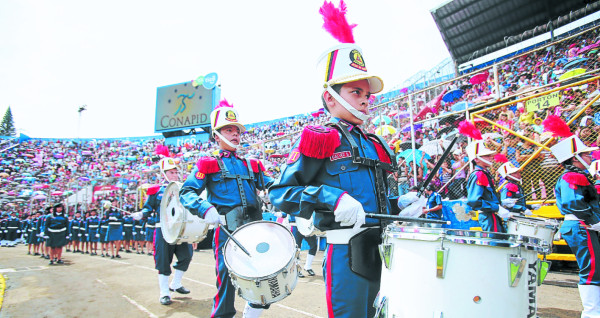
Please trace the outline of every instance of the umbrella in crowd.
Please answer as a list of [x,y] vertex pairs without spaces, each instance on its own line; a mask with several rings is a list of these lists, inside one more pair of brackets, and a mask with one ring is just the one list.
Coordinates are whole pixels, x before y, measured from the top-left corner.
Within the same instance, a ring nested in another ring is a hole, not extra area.
[[[423,143],[423,145],[418,149],[431,156],[439,155],[443,154],[444,150],[450,145],[451,141],[449,140],[432,140],[434,141],[430,141]],[[442,145],[440,145],[440,141],[442,141]]]
[[46,196],[42,194],[40,194],[33,196],[32,199],[35,200],[45,200],[46,198]]
[[384,121],[386,125],[389,125],[391,122],[392,121],[390,117],[386,116],[376,116],[373,120],[373,124],[375,125],[379,125],[383,119],[383,123]]
[[[430,155],[427,154],[420,150],[407,149],[403,151],[397,156],[405,158],[407,163],[412,161],[415,160],[415,156],[416,157],[416,161],[419,165],[422,157],[425,156],[425,159],[431,159]],[[414,156],[413,154],[414,151]]]
[[292,144],[291,143],[291,141],[286,139],[286,140],[279,141],[281,142],[279,144],[284,146]]
[[490,74],[486,71],[482,72],[481,72],[474,75],[469,79],[469,83],[473,84],[474,85],[480,84],[484,82],[488,79],[489,75]]
[[388,125],[382,125],[376,129],[375,134],[383,136],[388,135],[395,134],[397,129],[392,126]]
[[[411,131],[411,125],[409,124],[406,125],[402,127],[402,132],[407,132]],[[415,124],[414,127],[415,130],[422,128],[423,124],[421,123],[417,124]]]
[[446,93],[442,98],[443,101],[446,102],[452,102],[459,99],[464,95],[464,91],[459,89],[455,89]]
[[580,68],[576,68],[568,71],[561,75],[559,78],[560,81],[565,80],[578,75],[582,74],[586,72],[586,69]]
[[588,59],[589,58],[578,58],[566,63],[563,67],[564,71],[569,70],[578,67],[584,64]]

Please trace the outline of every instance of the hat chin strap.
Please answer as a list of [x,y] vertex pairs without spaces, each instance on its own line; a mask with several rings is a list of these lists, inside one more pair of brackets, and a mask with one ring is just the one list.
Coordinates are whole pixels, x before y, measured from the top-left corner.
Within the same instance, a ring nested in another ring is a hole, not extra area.
[[522,179],[521,178],[517,178],[511,175],[508,175],[507,178],[510,178],[520,183],[522,183]]
[[588,170],[590,169],[590,165],[585,162],[580,156],[579,154],[575,154],[574,158],[575,156],[583,166],[587,168],[585,169]]
[[353,107],[336,92],[335,91],[332,87],[328,85],[326,89],[326,91],[348,111],[354,116],[358,119],[363,120],[361,121],[366,121],[370,116],[359,111]]
[[239,150],[240,145],[235,145],[231,143],[228,139],[221,135],[218,131],[214,130],[214,134],[218,136],[222,140],[229,146],[235,149],[235,150]]
[[475,158],[481,160],[481,161],[486,163],[491,166],[493,165],[493,163],[487,160],[482,158],[483,157],[477,157]]

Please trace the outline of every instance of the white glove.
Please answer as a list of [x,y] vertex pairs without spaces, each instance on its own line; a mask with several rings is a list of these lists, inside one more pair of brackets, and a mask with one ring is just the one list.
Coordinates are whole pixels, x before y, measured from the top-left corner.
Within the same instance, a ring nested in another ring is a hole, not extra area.
[[600,231],[600,222],[595,224],[594,224],[589,227],[590,230],[599,231]]
[[122,235],[125,236],[125,232],[122,232]]
[[83,235],[79,234],[78,233],[78,237],[81,237]]
[[18,235],[20,233],[22,232],[19,230],[17,230]]
[[509,212],[509,214],[508,218],[514,217],[517,216],[521,216],[521,214],[519,213]]
[[534,214],[528,209],[523,212],[523,214],[526,216],[530,216]]
[[509,198],[502,200],[502,201],[501,205],[506,208],[511,208],[516,204],[517,200],[518,199],[514,199]]
[[[365,221],[365,213],[362,204],[355,199],[351,196],[346,193],[344,193],[340,199],[336,208],[334,211],[335,221],[340,223],[341,226],[350,226],[356,223],[360,223],[359,228]],[[362,220],[358,219],[362,218]]]
[[531,205],[531,209],[533,210],[537,210],[541,208],[541,204],[533,204],[535,205]]
[[96,234],[95,237],[98,238],[101,236],[98,234]]
[[137,221],[137,220],[141,220],[143,216],[143,212],[136,212],[131,214],[132,218]]
[[133,235],[137,235],[137,232],[133,232]]
[[499,209],[497,213],[500,217],[504,219],[510,217],[512,213],[505,208],[501,206],[499,206]]
[[283,217],[283,213],[281,212],[274,212],[273,215],[278,218],[282,218]]
[[206,223],[210,224],[217,225],[221,223],[221,219],[220,216],[214,207],[212,207],[208,209],[204,216],[204,219]]
[[90,235],[86,234],[84,235],[87,237]]

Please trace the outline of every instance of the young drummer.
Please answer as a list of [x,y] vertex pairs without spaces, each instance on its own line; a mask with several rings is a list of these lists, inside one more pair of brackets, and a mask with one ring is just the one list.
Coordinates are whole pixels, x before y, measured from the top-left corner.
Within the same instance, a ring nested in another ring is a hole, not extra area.
[[374,245],[366,247],[364,253],[377,253],[377,240],[380,236],[380,221],[366,217],[366,212],[380,214],[390,214],[391,208],[387,199],[387,173],[394,170],[388,145],[376,136],[365,133],[360,126],[369,118],[369,97],[383,89],[383,80],[367,72],[361,48],[355,44],[352,34],[353,25],[347,24],[345,16],[345,4],[341,1],[339,9],[326,1],[320,10],[325,22],[323,27],[343,43],[327,50],[320,61],[319,67],[324,77],[322,99],[324,107],[332,116],[331,122],[324,126],[307,126],[294,146],[280,179],[270,189],[270,200],[278,208],[284,212],[309,220],[314,211],[313,221],[317,228],[326,232],[327,248],[323,270],[326,289],[328,317],[373,317],[375,312],[373,303],[379,290],[381,264],[370,264],[364,267],[350,267],[350,247],[364,237],[370,238]]

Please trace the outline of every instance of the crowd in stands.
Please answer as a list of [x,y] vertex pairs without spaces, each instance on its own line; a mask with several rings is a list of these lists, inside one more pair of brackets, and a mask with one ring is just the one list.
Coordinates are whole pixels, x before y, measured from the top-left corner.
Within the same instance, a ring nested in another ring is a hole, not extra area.
[[[0,204],[4,211],[11,209],[25,215],[42,209],[51,203],[65,199],[84,188],[106,186],[94,194],[93,203],[69,202],[69,211],[100,208],[102,200],[119,200],[121,208],[135,210],[139,201],[137,190],[140,186],[158,183],[158,157],[155,153],[156,146],[165,143],[161,137],[142,141],[130,141],[123,139],[99,140],[82,140],[72,139],[50,140],[32,139],[24,141],[4,140],[0,149],[9,149],[0,153]],[[431,90],[413,94],[414,113],[410,112],[407,98],[379,106],[376,98],[372,102],[375,107],[373,115],[364,127],[368,132],[382,134],[396,154],[401,170],[389,177],[391,188],[390,197],[397,197],[426,178],[429,173],[436,173],[433,183],[445,198],[457,199],[465,196],[464,187],[467,170],[462,169],[467,161],[465,150],[467,139],[460,136],[456,147],[438,171],[432,171],[439,157],[456,133],[456,124],[464,118],[464,113],[457,113],[457,104],[472,107],[488,102],[485,106],[493,105],[496,95],[493,75],[489,74],[471,82],[472,76],[463,77]],[[597,30],[592,30],[575,38],[502,62],[498,73],[501,101],[506,101],[526,91],[537,92],[536,88],[558,81],[561,75],[570,70],[569,63],[585,58],[575,66],[589,71],[597,69],[600,44]],[[269,175],[277,177],[298,135],[306,125],[323,125],[329,116],[321,109],[312,113],[288,118],[266,124],[250,125],[248,130],[242,137],[242,152],[247,156],[262,159]],[[544,134],[541,122],[551,113],[569,120],[588,102],[599,94],[597,82],[591,82],[585,85],[559,91],[560,104],[537,111],[527,111],[524,103],[516,103],[485,113],[484,117],[537,142],[544,142],[549,136]],[[522,164],[534,153],[536,145],[496,127],[476,121],[490,146],[503,153],[517,165]],[[179,162],[186,178],[199,156],[214,153],[217,148],[212,141],[169,147],[169,151]],[[600,127],[594,118],[596,106],[585,109],[585,113],[571,127],[590,147],[600,145]],[[537,156],[539,168],[555,165],[546,150]],[[461,90],[453,99],[444,98],[447,93]],[[414,143],[419,149],[412,155],[412,129],[415,137]],[[552,180],[539,180],[550,185]],[[411,128],[411,117],[416,124]]]

